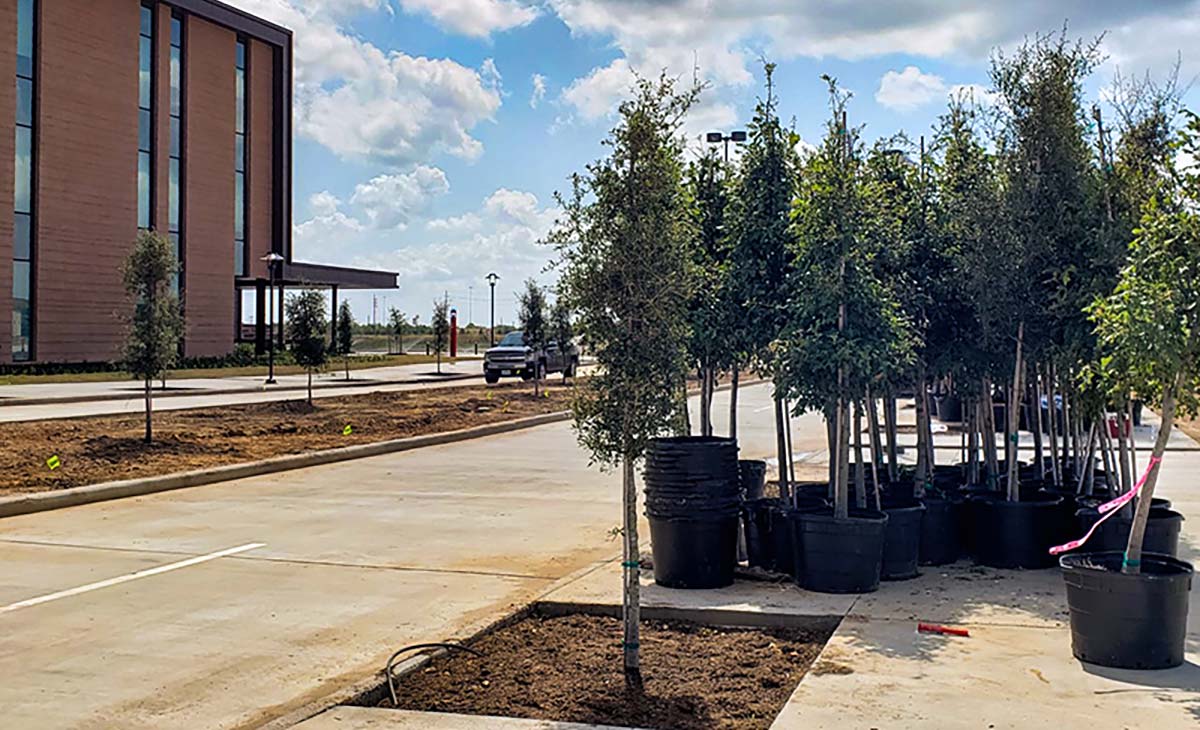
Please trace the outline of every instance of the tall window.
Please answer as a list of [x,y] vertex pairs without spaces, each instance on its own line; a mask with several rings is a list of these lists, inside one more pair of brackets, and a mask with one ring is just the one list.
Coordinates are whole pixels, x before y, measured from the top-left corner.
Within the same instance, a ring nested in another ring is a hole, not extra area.
[[183,27],[182,18],[176,14],[171,19],[170,80],[170,118],[168,208],[168,234],[174,245],[174,250],[179,269],[175,284],[176,294],[182,289],[184,257],[181,207],[181,199],[183,168],[183,142],[182,138],[183,98],[182,84],[183,64]]
[[33,266],[34,204],[35,76],[36,0],[17,0],[17,50],[15,144],[15,168],[12,333],[12,360],[27,361],[32,358],[33,326],[32,298],[33,294]]
[[153,100],[154,78],[153,61],[154,13],[150,7],[142,6],[140,20],[139,57],[139,122],[137,214],[138,228],[149,229],[153,224],[153,183],[152,145],[153,141]]
[[247,272],[246,227],[246,196],[247,122],[247,47],[244,39],[239,39],[236,48],[236,95],[235,152],[234,262],[236,275],[245,276]]

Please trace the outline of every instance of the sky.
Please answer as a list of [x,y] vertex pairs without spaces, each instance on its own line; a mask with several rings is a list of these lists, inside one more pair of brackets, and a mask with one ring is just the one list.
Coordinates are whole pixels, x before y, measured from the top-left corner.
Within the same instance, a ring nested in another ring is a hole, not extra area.
[[[805,140],[818,140],[827,114],[824,73],[853,93],[848,113],[868,141],[904,130],[912,139],[930,133],[949,96],[966,88],[986,104],[989,58],[996,49],[1010,49],[1027,36],[1067,29],[1072,36],[1099,37],[1105,60],[1089,82],[1088,97],[1101,100],[1115,74],[1165,76],[1178,60],[1184,83],[1200,75],[1200,51],[1189,54],[1200,31],[1200,0],[1008,0],[901,0],[873,3],[837,0],[225,0],[295,31],[294,254],[297,260],[397,271],[399,290],[349,293],[357,321],[385,320],[388,307],[428,323],[434,299],[447,296],[464,321],[488,324],[488,273],[497,273],[496,322],[513,322],[517,292],[528,278],[552,285],[551,249],[539,243],[558,217],[554,192],[567,189],[568,177],[605,153],[601,143],[636,75],[699,76],[708,86],[683,127],[694,152],[703,149],[702,132],[743,128],[763,90],[763,60],[774,62],[780,112]],[[1200,111],[1200,93],[1191,90],[1184,104]]]

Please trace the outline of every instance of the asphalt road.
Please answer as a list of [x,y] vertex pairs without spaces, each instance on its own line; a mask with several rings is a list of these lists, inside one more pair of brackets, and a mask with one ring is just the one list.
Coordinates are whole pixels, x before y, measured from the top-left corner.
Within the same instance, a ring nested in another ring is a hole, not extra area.
[[[15,728],[225,729],[257,726],[379,671],[390,652],[406,644],[453,638],[506,614],[565,576],[612,559],[620,549],[607,532],[620,521],[618,477],[590,467],[566,423],[485,439],[185,490],[0,520],[0,726]],[[774,447],[769,385],[743,388],[741,431],[744,458],[767,456]],[[804,416],[793,423],[797,451],[824,439],[819,417]],[[725,395],[719,395],[717,413],[726,414]]]

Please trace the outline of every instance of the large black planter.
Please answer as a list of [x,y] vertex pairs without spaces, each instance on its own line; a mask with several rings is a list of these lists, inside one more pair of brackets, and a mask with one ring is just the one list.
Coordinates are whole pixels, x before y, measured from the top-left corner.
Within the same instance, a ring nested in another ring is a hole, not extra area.
[[944,423],[962,423],[962,404],[957,395],[952,395],[939,396],[935,398],[936,406],[936,418]]
[[794,536],[793,521],[789,518],[794,510],[778,503],[769,510],[772,564],[768,566],[776,572],[788,574],[795,577],[796,573],[795,564],[796,547]]
[[885,505],[884,510],[888,517],[886,525],[880,576],[882,580],[904,580],[914,578],[918,575],[918,565],[923,519],[926,509],[925,505],[917,501],[909,500],[907,504]]
[[943,565],[955,562],[962,555],[962,524],[965,520],[963,503],[962,499],[926,496],[924,500],[925,512],[921,522],[920,541],[918,556],[920,565]]
[[[1143,551],[1177,558],[1180,533],[1184,516],[1173,510],[1152,506],[1143,539]],[[1127,505],[1119,514],[1106,520],[1080,550],[1092,552],[1125,551],[1132,524],[1132,511]],[[1100,516],[1094,507],[1080,508],[1076,513],[1080,535],[1085,534]]]
[[1164,669],[1181,665],[1184,660],[1189,595],[1193,570],[1190,564],[1165,556],[1143,553],[1140,573],[1135,575],[1121,574],[1123,552],[1103,552],[1062,556],[1060,561],[1067,590],[1073,655],[1081,661],[1108,667],[1127,669]]
[[888,517],[886,513],[868,510],[852,511],[849,519],[837,520],[829,509],[822,511],[797,511],[791,515],[795,536],[795,559],[797,563],[797,582],[805,589],[827,593],[859,593],[876,591],[880,582],[884,539]]
[[658,585],[672,588],[691,589],[721,588],[732,585],[736,558],[738,520],[736,516],[715,520],[664,519],[649,516],[655,580]]
[[645,491],[645,512],[650,522],[655,580],[660,585],[676,588],[716,588],[732,584],[737,555],[738,527],[741,510],[741,489],[736,440],[708,437],[683,437],[651,440],[644,473]]
[[1053,567],[1057,560],[1047,552],[1062,537],[1061,497],[1038,493],[1023,496],[1020,502],[1009,502],[1001,496],[990,496],[977,498],[971,510],[974,556],[977,563],[991,567],[1036,569]]

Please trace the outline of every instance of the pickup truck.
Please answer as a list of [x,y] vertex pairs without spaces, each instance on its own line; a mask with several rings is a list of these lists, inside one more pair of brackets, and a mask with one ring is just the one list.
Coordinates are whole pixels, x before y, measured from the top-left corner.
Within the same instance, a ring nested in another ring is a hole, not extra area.
[[533,379],[536,375],[541,379],[552,373],[562,372],[564,379],[575,377],[579,362],[579,354],[577,348],[569,342],[564,346],[552,341],[542,350],[538,351],[526,344],[523,333],[519,331],[507,333],[498,345],[487,350],[484,359],[484,373],[486,382],[490,384],[497,383],[501,377],[518,376],[525,380]]

